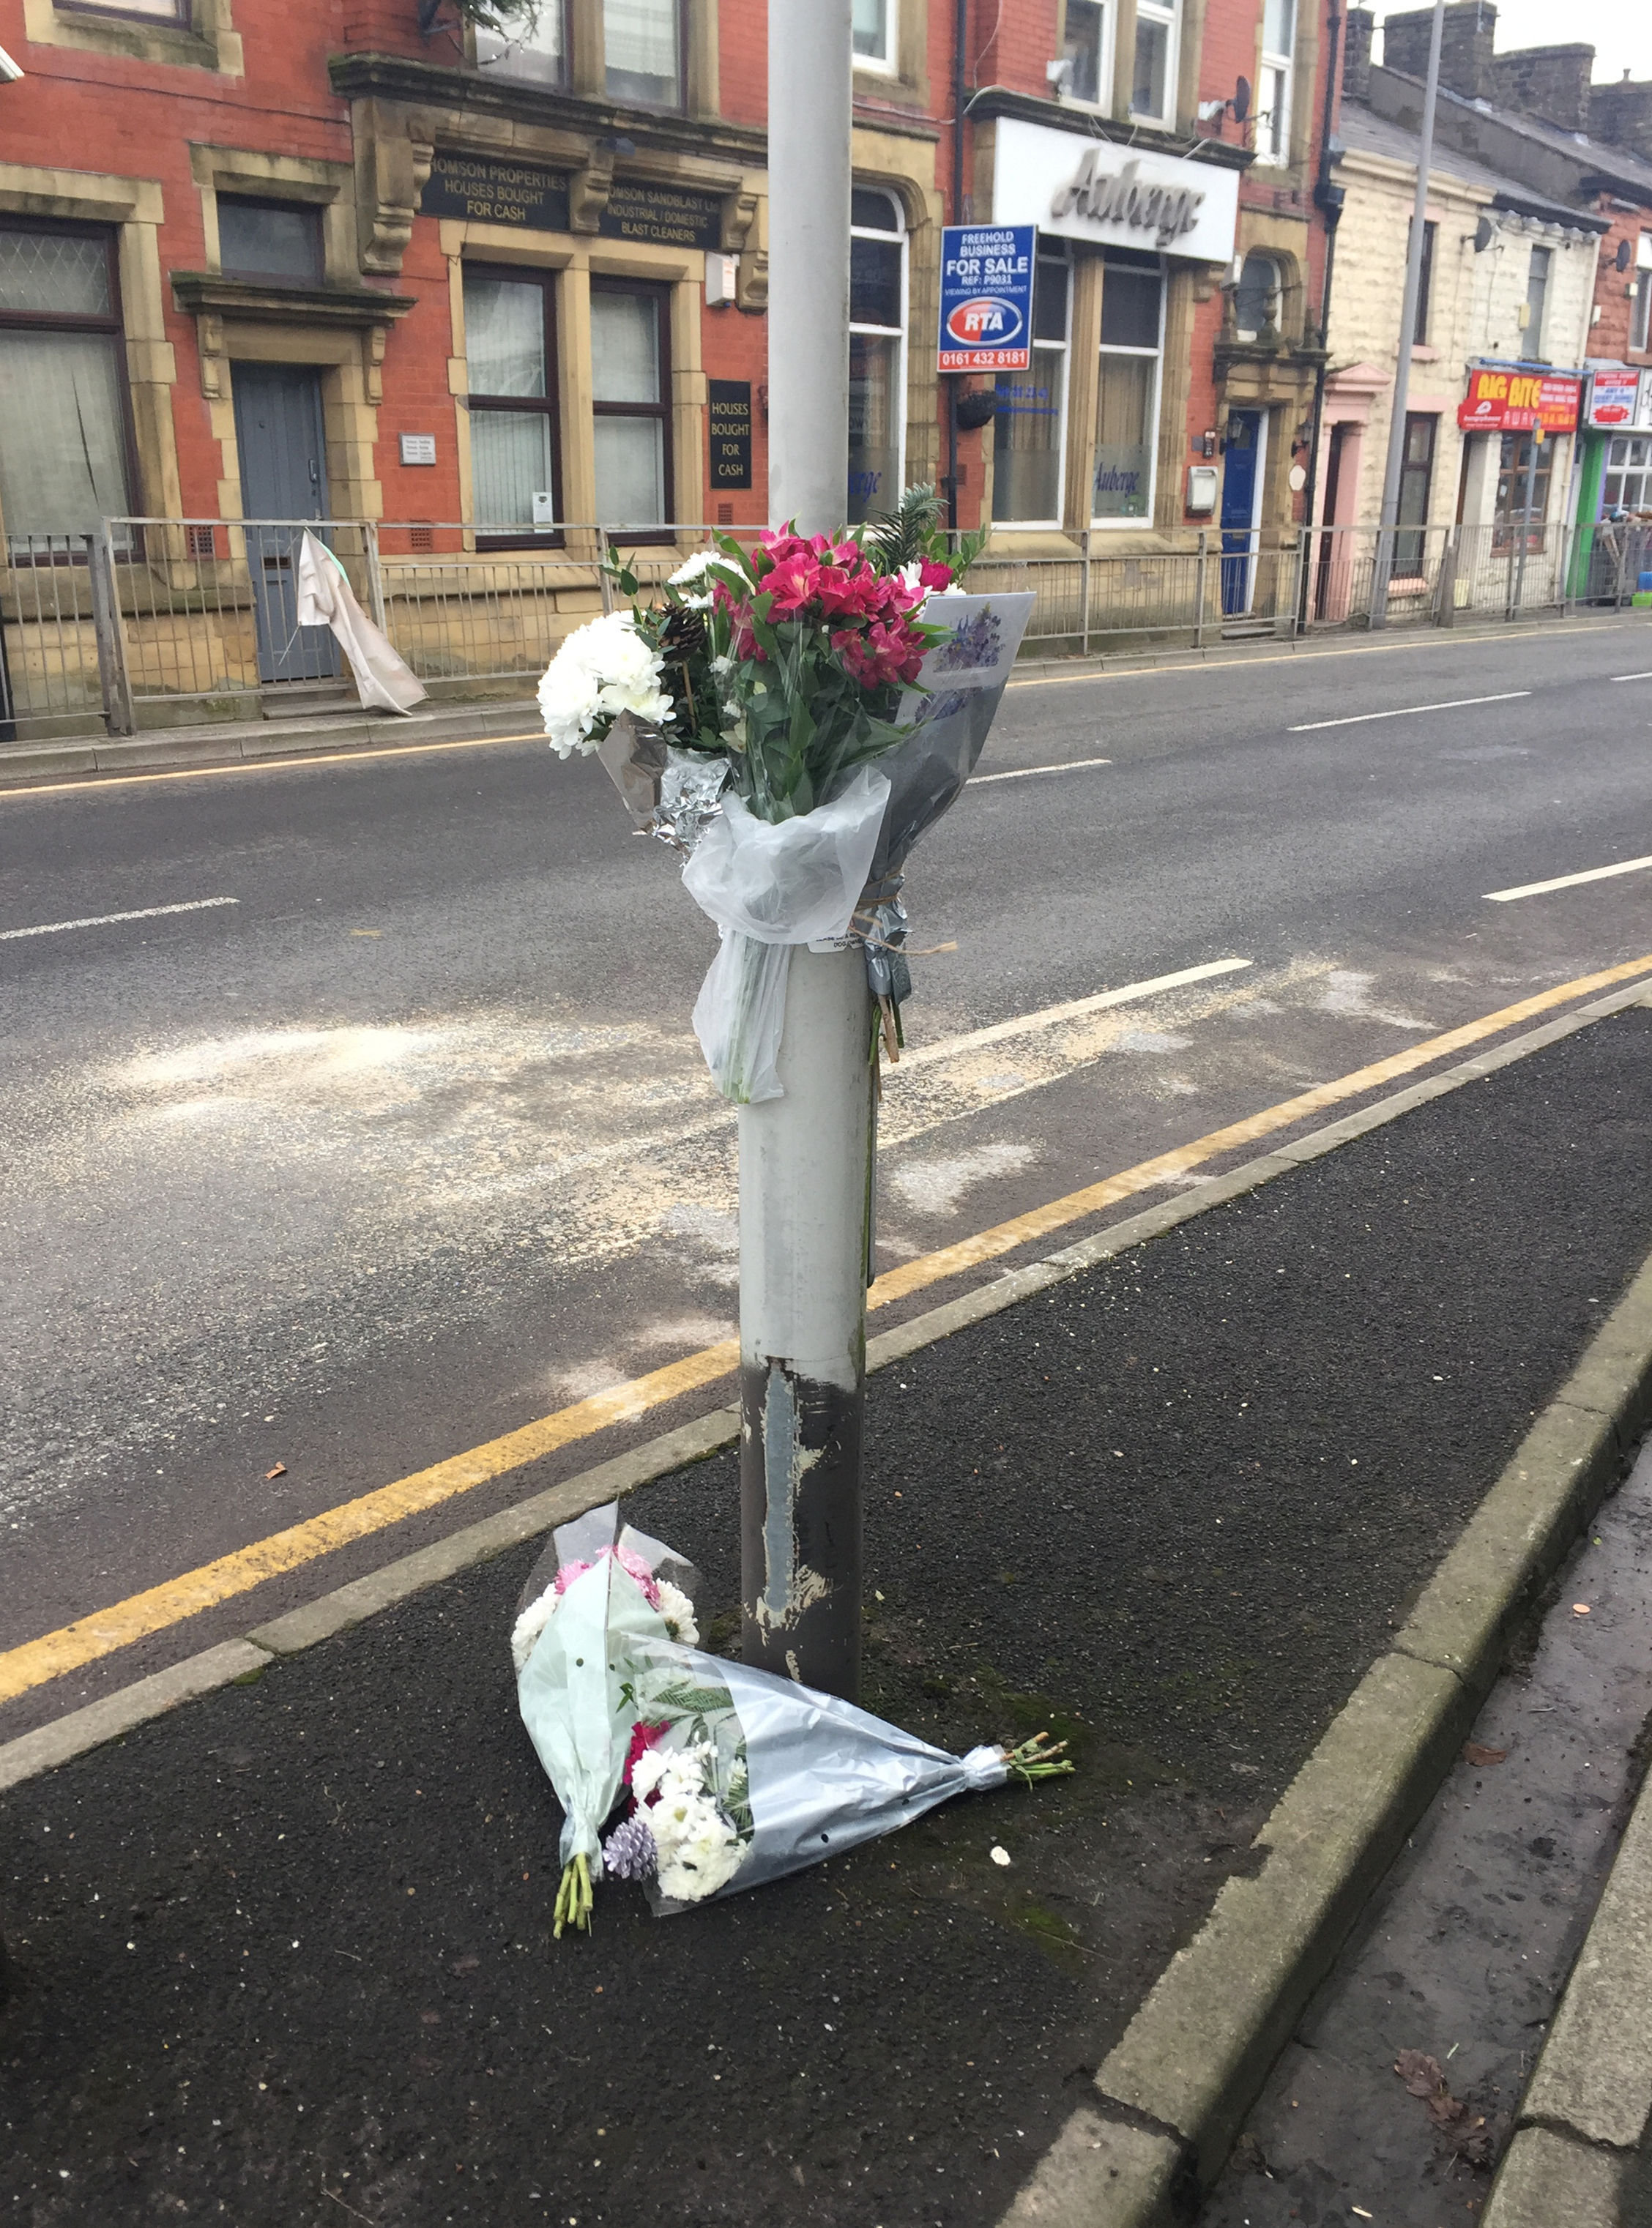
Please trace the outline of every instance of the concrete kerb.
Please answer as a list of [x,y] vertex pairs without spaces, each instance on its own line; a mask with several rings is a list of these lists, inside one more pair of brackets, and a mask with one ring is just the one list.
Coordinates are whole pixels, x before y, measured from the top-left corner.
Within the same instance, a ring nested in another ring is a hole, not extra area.
[[[1097,2103],[1080,2107],[1005,2217],[1004,2228],[1152,2228],[1181,2214],[1198,2186],[1213,2177],[1279,2046],[1465,1735],[1514,1623],[1613,1483],[1652,1407],[1652,1263],[1648,1264],[1431,1582],[1390,1652],[1372,1668],[1257,1838],[1266,1860],[1255,1877],[1227,1881],[1206,1925],[1162,1975],[1097,2077]],[[0,1747],[0,1792],[54,1769],[196,1697],[249,1678],[437,1583],[736,1441],[740,1412],[726,1406],[678,1427],[361,1578]],[[880,1368],[1239,1196],[1432,1099],[1652,996],[1641,982],[1214,1178],[869,1340],[868,1367]]]
[[0,747],[0,794],[8,787],[83,779],[89,789],[98,786],[97,778],[162,771],[208,771],[290,759],[393,749],[444,741],[487,740],[533,726],[540,720],[537,703],[529,699],[434,708],[402,716],[350,711],[315,720],[284,720],[150,730],[132,738],[67,739]]
[[1652,1782],[1642,1788],[1587,1936],[1519,2111],[1515,2135],[1502,2162],[1484,2214],[1484,2228],[1546,2228],[1562,2219],[1579,2228],[1615,2228],[1623,2187],[1652,2129]]
[[[1188,2189],[1213,2180],[1273,2061],[1354,1922],[1449,1768],[1499,1667],[1511,1630],[1623,1472],[1652,1411],[1652,1263],[1649,1259],[1441,1565],[1390,1650],[1368,1672],[1256,1838],[1265,1860],[1257,1874],[1226,1882],[1203,1928],[1167,1968],[1096,2076],[1097,2103],[1083,2111],[1173,2139],[1146,2178],[1073,2171],[1057,2144],[1004,2221],[1083,2221],[1085,2228],[1157,2228],[1180,2216]],[[1524,2110],[1552,2129],[1557,2102],[1588,2125],[1576,2131],[1598,2143],[1609,2104],[1597,2089],[1582,2103],[1575,2091],[1604,2032],[1623,2033],[1629,2001],[1639,2003],[1639,2084],[1615,2093],[1619,2135],[1637,2110],[1636,2141],[1652,2100],[1652,1798],[1638,1817],[1609,1956],[1624,1961],[1631,1996],[1624,1998],[1617,1962],[1591,1961],[1600,2011],[1576,2016],[1578,2076],[1531,2091]],[[1526,2146],[1534,2172],[1549,2173],[1548,2146]],[[1582,2215],[1532,2212],[1533,2224]]]

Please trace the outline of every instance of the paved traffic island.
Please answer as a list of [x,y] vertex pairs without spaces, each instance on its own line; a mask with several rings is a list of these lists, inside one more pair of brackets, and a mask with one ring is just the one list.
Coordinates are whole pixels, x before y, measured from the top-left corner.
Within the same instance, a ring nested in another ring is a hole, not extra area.
[[[1652,1238],[1646,1092],[1652,1013],[1630,1009],[1518,1061],[882,1370],[869,1394],[867,1701],[948,1746],[1047,1726],[1073,1741],[1077,1777],[955,1804],[905,1834],[754,1894],[659,1922],[622,1885],[602,1891],[593,1938],[549,1942],[559,1815],[516,1717],[506,1639],[533,1544],[432,1586],[395,1609],[8,1793],[0,1911],[18,1981],[0,2021],[6,2136],[0,2196],[44,2222],[221,2213],[253,2228],[318,2221],[802,2222],[972,2228],[998,2219],[1047,2154],[1087,2161],[1097,2075],[1166,1962],[1198,1930],[1225,1880],[1263,1869],[1252,1841],[1645,1260]],[[632,1517],[701,1564],[714,1636],[729,1636],[737,1595],[735,1462],[721,1453],[638,1491]]]

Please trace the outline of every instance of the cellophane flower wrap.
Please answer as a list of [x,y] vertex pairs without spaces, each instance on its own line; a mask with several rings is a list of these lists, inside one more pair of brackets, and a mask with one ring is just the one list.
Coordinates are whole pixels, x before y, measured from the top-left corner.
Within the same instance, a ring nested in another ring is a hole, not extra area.
[[540,686],[547,732],[560,754],[599,752],[638,830],[659,836],[685,859],[684,885],[720,931],[720,947],[695,1008],[694,1025],[718,1089],[740,1104],[781,1096],[778,1063],[792,947],[802,943],[860,945],[891,1058],[900,1054],[900,1002],[910,991],[900,864],[914,838],[947,808],[973,770],[1034,599],[995,596],[990,610],[957,605],[958,584],[986,539],[984,530],[950,541],[933,488],[908,489],[895,514],[829,536],[765,531],[749,549],[723,535],[646,590],[628,562],[610,561],[606,578],[631,604],[576,631],[561,646]]
[[565,1528],[525,1589],[513,1637],[522,1716],[565,1811],[556,1925],[589,1926],[594,1883],[605,1877],[640,1881],[660,1915],[774,1879],[901,1827],[950,1797],[1070,1770],[1041,1738],[1017,1749],[989,1744],[957,1757],[836,1697],[701,1650],[694,1643],[691,1569],[659,1542],[621,1526],[612,1506]]
[[559,753],[600,752],[638,825],[650,824],[691,859],[684,881],[720,931],[720,949],[695,1008],[695,1027],[720,1090],[740,1104],[781,1095],[776,1065],[792,945],[845,938],[866,880],[890,791],[874,765],[904,738],[898,715],[938,633],[921,618],[927,597],[952,585],[953,566],[932,552],[933,531],[912,554],[845,532],[836,537],[765,532],[751,549],[724,535],[682,565],[648,602],[634,570],[617,563],[611,578],[633,604],[579,629],[564,642],[540,685],[547,731]]

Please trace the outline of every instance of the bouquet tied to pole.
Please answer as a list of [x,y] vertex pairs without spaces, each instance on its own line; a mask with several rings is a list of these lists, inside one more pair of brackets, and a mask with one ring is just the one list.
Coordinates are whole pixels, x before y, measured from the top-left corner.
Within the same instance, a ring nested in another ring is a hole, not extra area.
[[974,534],[949,553],[932,490],[913,489],[892,518],[832,536],[765,532],[751,550],[725,535],[687,560],[649,602],[627,565],[613,565],[613,581],[631,601],[567,638],[542,679],[539,695],[553,749],[599,754],[639,831],[659,836],[683,858],[683,885],[720,929],[720,946],[695,1008],[695,1029],[720,1090],[740,1104],[781,1096],[777,1068],[791,949],[799,944],[862,945],[888,1051],[898,1058],[900,1004],[909,990],[900,868],[912,842],[957,797],[978,757],[1034,599],[1030,596],[966,597],[956,586],[986,537]]

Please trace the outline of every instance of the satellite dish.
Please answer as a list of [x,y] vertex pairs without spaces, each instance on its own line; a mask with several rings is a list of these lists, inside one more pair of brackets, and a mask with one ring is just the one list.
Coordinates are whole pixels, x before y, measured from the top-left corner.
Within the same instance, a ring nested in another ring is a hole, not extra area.
[[1474,250],[1476,254],[1485,252],[1491,245],[1496,235],[1496,227],[1489,217],[1482,214],[1478,221],[1473,239]]
[[1250,81],[1241,74],[1238,79],[1232,105],[1233,118],[1237,123],[1243,124],[1250,115],[1252,91]]
[[1615,267],[1620,273],[1628,270],[1631,263],[1633,253],[1630,240],[1626,235],[1618,243],[1615,259]]

